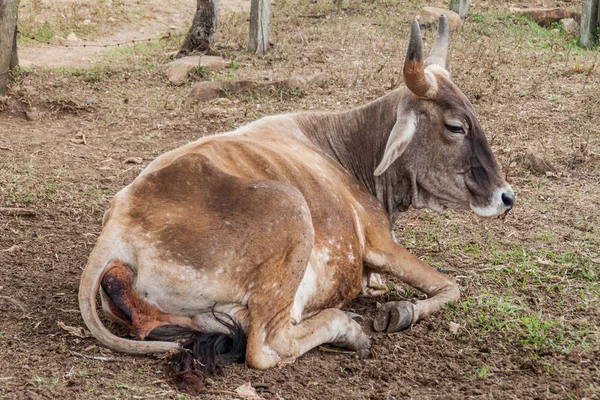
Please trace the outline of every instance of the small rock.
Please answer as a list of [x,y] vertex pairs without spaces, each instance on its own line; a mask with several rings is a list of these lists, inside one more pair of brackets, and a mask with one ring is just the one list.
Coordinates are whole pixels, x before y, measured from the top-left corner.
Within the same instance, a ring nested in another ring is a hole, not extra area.
[[578,23],[572,18],[565,18],[560,20],[560,23],[563,29],[569,34],[574,36],[578,34],[579,33],[580,27]]
[[190,71],[196,66],[185,64],[178,63],[170,66],[167,73],[168,78],[170,83],[176,86],[178,86],[186,82],[188,78]]
[[83,21],[83,25],[89,25],[91,24],[91,20],[87,19]]
[[227,67],[229,63],[221,57],[217,56],[201,56],[199,63],[200,66],[204,66],[212,71],[217,72],[221,71]]
[[130,157],[126,159],[125,158],[124,164],[141,164],[143,161],[142,157]]
[[245,383],[247,384],[242,385],[235,389],[236,397],[247,400],[263,400],[263,398],[257,394],[256,389],[252,387],[250,383]]
[[434,7],[423,7],[420,14],[419,21],[420,25],[426,28],[437,26],[439,19],[441,15],[446,15],[448,19],[449,29],[454,30],[459,29],[462,25],[463,22],[460,17],[456,12],[450,10]]
[[194,85],[189,95],[194,99],[198,101],[207,101],[215,99],[221,97],[223,93],[222,90],[223,84],[219,82],[211,82],[203,81],[205,82],[200,82]]
[[457,334],[460,328],[460,324],[453,322],[449,322],[449,328],[448,326],[449,331],[453,334]]
[[174,25],[170,25],[169,27],[168,25],[168,30],[177,30],[179,29],[178,26]]
[[71,42],[78,42],[79,40],[79,38],[75,35],[76,34],[72,32],[67,36],[66,41]]
[[29,121],[35,121],[39,120],[41,116],[40,114],[35,107],[30,109],[25,112],[26,116],[26,119]]
[[108,20],[110,22],[116,22],[117,20],[117,19],[113,17],[109,17]]
[[48,43],[55,46],[60,45],[62,45],[65,40],[66,39],[60,36],[56,35],[50,39]]
[[576,20],[581,20],[581,14],[564,9],[558,8],[532,8],[526,9],[512,8],[511,11],[515,14],[521,15],[526,17],[542,26],[548,26],[554,23],[556,23],[563,19],[572,18]]
[[176,60],[167,64],[169,68],[167,72],[168,78],[171,84],[176,85],[181,85],[188,79],[189,73],[192,69],[199,65],[200,57],[198,56],[188,56]]

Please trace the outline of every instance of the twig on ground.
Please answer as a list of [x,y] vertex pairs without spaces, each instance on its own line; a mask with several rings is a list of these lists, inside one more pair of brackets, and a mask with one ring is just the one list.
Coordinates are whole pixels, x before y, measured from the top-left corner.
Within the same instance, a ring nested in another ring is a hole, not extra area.
[[321,351],[335,353],[349,354],[353,354],[355,353],[354,351],[340,350],[326,347],[322,346],[320,346],[317,348]]
[[80,358],[85,358],[95,360],[106,362],[113,362],[117,360],[115,358],[98,356],[91,356],[72,351],[70,353],[75,356],[82,357]]

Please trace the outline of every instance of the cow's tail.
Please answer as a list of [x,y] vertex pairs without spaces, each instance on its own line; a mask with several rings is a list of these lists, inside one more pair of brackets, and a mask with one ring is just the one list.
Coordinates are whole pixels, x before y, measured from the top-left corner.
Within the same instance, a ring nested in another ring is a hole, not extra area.
[[127,339],[116,336],[107,329],[99,318],[96,307],[96,300],[103,275],[113,264],[116,260],[110,258],[110,248],[101,245],[102,238],[101,237],[90,257],[81,277],[79,292],[79,300],[80,310],[84,321],[93,336],[104,346],[113,350],[133,354],[144,354],[165,352],[182,349],[180,344],[175,342],[153,341],[140,341]]
[[219,363],[244,362],[245,356],[247,339],[244,331],[238,322],[228,315],[213,312],[214,318],[229,330],[229,335],[222,333],[196,333],[182,344],[182,350],[170,357],[164,371],[167,376],[177,389],[196,394],[202,390],[205,376],[209,376],[217,374],[222,375],[223,370]]
[[79,300],[80,310],[84,321],[93,336],[104,346],[113,350],[133,354],[144,354],[176,351],[168,359],[165,369],[165,373],[178,388],[192,393],[202,391],[205,375],[221,374],[223,371],[219,363],[240,362],[244,361],[247,337],[244,331],[238,322],[228,315],[212,311],[215,319],[229,330],[229,334],[219,333],[207,333],[195,332],[188,340],[183,343],[163,341],[143,341],[126,339],[116,336],[107,329],[99,318],[96,307],[96,299],[104,273],[121,260],[111,257],[110,247],[101,245],[102,237],[93,251],[83,272],[79,290]]

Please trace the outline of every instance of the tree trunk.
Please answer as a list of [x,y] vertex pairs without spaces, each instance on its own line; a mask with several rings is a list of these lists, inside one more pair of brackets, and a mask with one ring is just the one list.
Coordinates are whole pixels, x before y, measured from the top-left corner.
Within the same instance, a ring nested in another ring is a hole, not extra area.
[[458,14],[462,18],[460,19],[464,19],[467,17],[469,8],[469,0],[451,0],[450,5],[450,9]]
[[250,23],[250,34],[248,48],[249,53],[264,54],[269,50],[269,33],[270,11],[270,0],[251,0]]
[[217,26],[218,6],[218,0],[197,0],[197,8],[193,22],[181,49],[179,54],[185,54],[197,51],[200,52],[207,52],[213,44]]
[[9,73],[11,66],[11,61],[13,58],[13,49],[16,31],[18,7],[18,0],[0,0],[0,94],[5,94],[8,84]]
[[580,42],[584,47],[590,48],[594,45],[595,39],[595,33],[600,17],[599,0],[583,0],[583,4],[581,21],[580,36]]

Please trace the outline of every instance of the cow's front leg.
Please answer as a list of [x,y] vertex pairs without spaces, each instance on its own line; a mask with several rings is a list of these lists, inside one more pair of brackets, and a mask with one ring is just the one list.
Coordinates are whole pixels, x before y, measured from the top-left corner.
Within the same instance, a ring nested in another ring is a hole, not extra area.
[[428,296],[427,300],[392,302],[385,304],[379,312],[374,321],[374,329],[378,331],[396,332],[407,328],[411,325],[437,311],[447,302],[458,300],[460,296],[459,286],[450,278],[438,272],[411,254],[404,248],[396,243],[390,238],[381,237],[376,240],[369,241],[369,246],[366,250],[364,261],[373,271],[390,274],[413,287],[423,292]]

